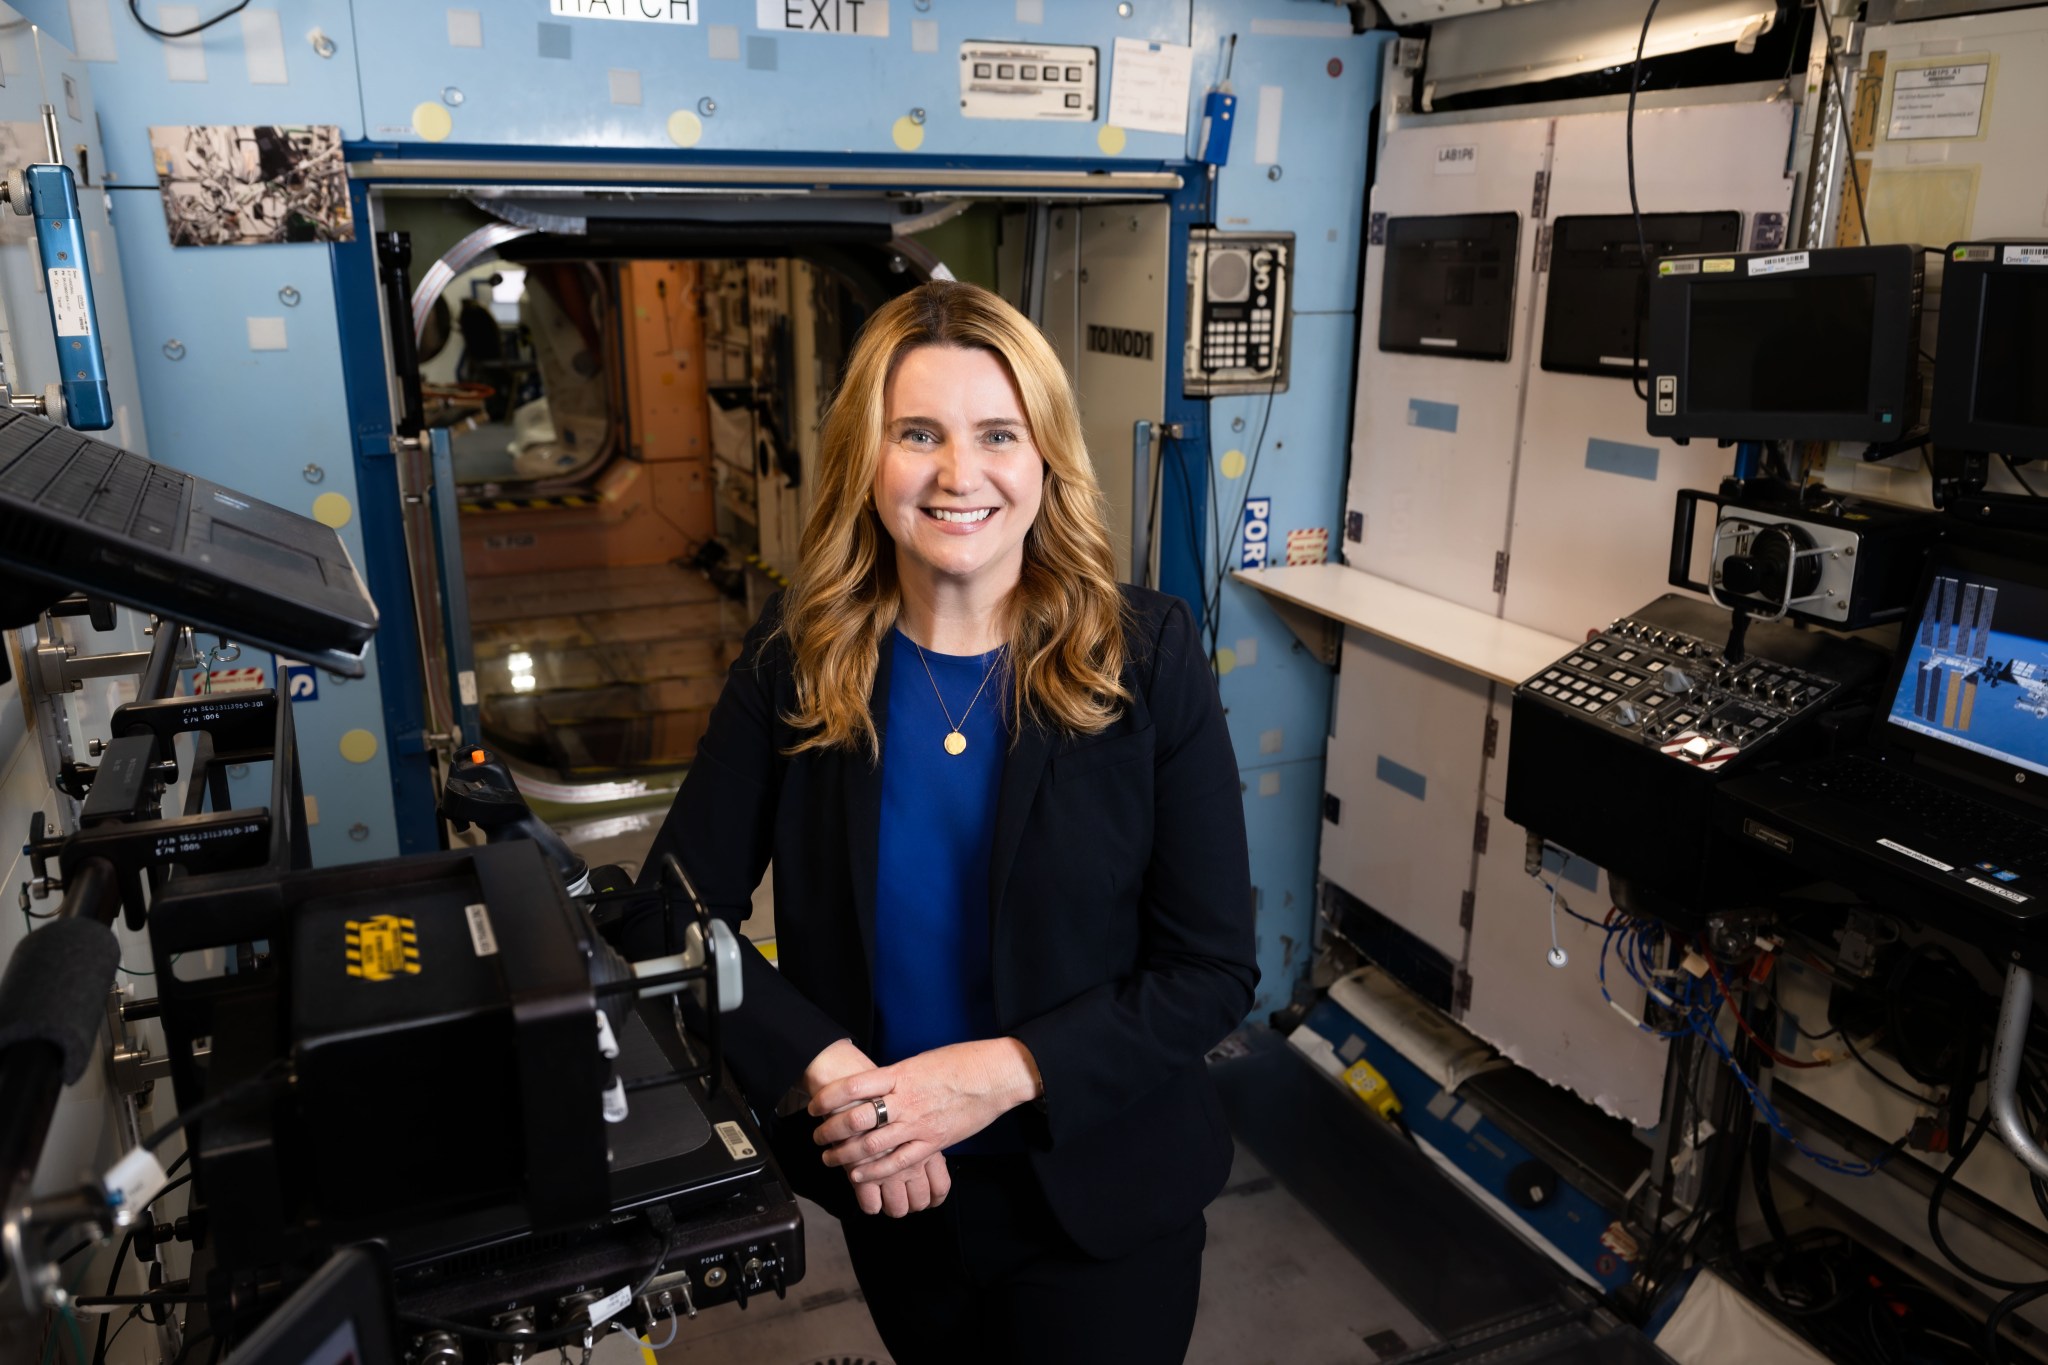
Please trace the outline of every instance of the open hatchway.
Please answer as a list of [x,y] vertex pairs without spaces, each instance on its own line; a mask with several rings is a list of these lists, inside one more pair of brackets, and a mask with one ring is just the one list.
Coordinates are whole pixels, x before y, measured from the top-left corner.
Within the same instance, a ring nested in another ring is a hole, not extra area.
[[[434,730],[487,743],[516,760],[538,793],[575,802],[667,788],[691,759],[745,630],[794,571],[814,480],[819,425],[862,322],[887,299],[936,275],[992,287],[1039,322],[1076,381],[1091,452],[1110,504],[1122,575],[1149,574],[1142,511],[1151,505],[1151,447],[1134,454],[1134,439],[1164,415],[1170,209],[1162,196],[656,196],[588,187],[515,192],[410,189],[372,197],[384,233],[404,233],[409,249],[414,355],[390,346],[396,393],[424,432],[405,461],[416,495],[406,508],[416,614],[446,629],[420,633],[431,699],[447,716]],[[1143,331],[1162,339],[1145,354],[1086,346],[1090,326]]]

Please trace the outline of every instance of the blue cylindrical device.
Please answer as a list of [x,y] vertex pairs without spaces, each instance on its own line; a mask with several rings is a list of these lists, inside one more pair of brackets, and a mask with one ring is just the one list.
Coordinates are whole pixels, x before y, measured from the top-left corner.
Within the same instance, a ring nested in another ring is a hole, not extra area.
[[32,164],[23,171],[32,208],[56,345],[68,425],[80,430],[105,430],[114,424],[106,366],[99,333],[86,254],[86,238],[72,171],[63,164]]
[[1214,89],[1206,94],[1203,115],[1203,135],[1199,161],[1212,166],[1223,166],[1228,162],[1237,98],[1235,94],[1226,89]]

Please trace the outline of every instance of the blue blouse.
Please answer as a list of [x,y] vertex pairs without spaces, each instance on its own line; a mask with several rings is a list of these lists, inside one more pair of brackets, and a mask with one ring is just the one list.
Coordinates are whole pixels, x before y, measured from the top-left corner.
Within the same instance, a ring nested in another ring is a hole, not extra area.
[[[999,788],[1009,742],[1006,675],[999,651],[977,656],[954,656],[922,651],[899,630],[892,635],[891,678],[883,743],[875,916],[876,1063],[886,1065],[944,1045],[995,1037],[990,930],[990,860]],[[1017,1145],[1001,1122],[957,1147],[969,1151],[1014,1150]],[[947,753],[948,712],[968,742],[960,755]]]

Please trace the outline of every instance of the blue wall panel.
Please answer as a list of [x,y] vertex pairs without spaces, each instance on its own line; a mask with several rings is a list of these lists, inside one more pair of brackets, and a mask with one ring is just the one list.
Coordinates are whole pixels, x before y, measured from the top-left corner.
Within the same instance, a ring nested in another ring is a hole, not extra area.
[[1324,765],[1320,755],[1312,759],[1243,770],[1242,778],[1257,916],[1258,959],[1261,977],[1251,1017],[1256,1020],[1289,1004],[1295,984],[1306,976],[1312,955],[1316,894],[1316,864]]
[[[295,0],[281,14],[286,84],[251,83],[237,16],[202,34],[207,81],[170,81],[162,42],[142,31],[119,0],[107,4],[117,62],[85,62],[107,152],[94,179],[111,172],[112,215],[137,359],[133,393],[115,393],[115,404],[138,403],[151,456],[304,514],[320,494],[337,493],[354,511],[339,534],[360,565],[364,553],[348,412],[343,392],[330,249],[316,244],[182,249],[170,247],[155,179],[148,132],[150,125],[332,123],[349,139],[362,136],[351,18],[347,0]],[[399,848],[389,793],[388,746],[373,648],[367,677],[338,684],[323,675],[319,701],[300,704],[296,713],[305,786],[318,810],[310,837],[316,861],[323,864],[395,854]],[[71,9],[63,0],[25,0],[18,8],[62,43],[74,38]],[[284,319],[286,350],[251,350],[250,317]],[[366,763],[350,763],[339,753],[341,735],[359,728],[378,738],[378,753]],[[338,40],[335,57],[320,59],[304,36],[316,27]],[[308,482],[307,466],[318,466],[320,482]],[[279,296],[287,287],[297,294],[294,306]]]
[[[1350,35],[1342,8],[1273,0],[1238,0],[1199,6],[1193,40],[1198,91],[1214,81],[1229,34],[1239,35],[1230,81],[1239,98],[1239,117],[1229,166],[1219,177],[1215,222],[1223,229],[1292,231],[1297,237],[1296,311],[1356,310],[1369,123],[1377,97],[1384,34]],[[1281,88],[1278,151],[1271,165],[1258,164],[1261,87]]]
[[[756,27],[753,0],[705,0],[696,26],[551,19],[544,5],[456,5],[481,13],[483,47],[452,46],[447,5],[416,0],[355,0],[357,40],[378,55],[362,69],[363,104],[371,138],[416,143],[415,108],[458,89],[461,102],[450,108],[450,143],[674,149],[667,122],[679,110],[695,115],[703,98],[714,100],[717,112],[701,119],[701,149],[713,151],[896,153],[893,128],[916,107],[926,111],[920,155],[1099,157],[1101,124],[967,120],[959,114],[959,43],[967,38],[1097,46],[1099,110],[1105,114],[1116,38],[1187,43],[1191,25],[1189,0],[1135,0],[1132,17],[1120,20],[1115,3],[1047,5],[1045,24],[1019,25],[1013,0],[937,4],[924,14],[907,0],[891,3],[887,38],[764,33]],[[1174,134],[1131,132],[1121,154],[1155,160],[1182,156],[1183,140]],[[641,104],[615,105],[609,73],[614,69],[637,71]],[[721,25],[738,28],[739,60],[712,58],[712,31]],[[570,59],[542,56],[542,27],[567,30]],[[913,51],[913,23],[936,23],[938,51]],[[772,69],[755,65],[772,52]]]

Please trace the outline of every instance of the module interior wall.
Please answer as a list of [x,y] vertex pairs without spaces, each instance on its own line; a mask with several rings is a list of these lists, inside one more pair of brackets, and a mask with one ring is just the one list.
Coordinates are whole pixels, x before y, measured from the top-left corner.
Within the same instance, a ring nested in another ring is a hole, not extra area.
[[[550,18],[544,7],[420,4],[413,0],[354,0],[357,42],[380,58],[362,63],[362,97],[369,138],[420,144],[414,113],[421,104],[440,104],[452,122],[449,143],[676,150],[669,119],[683,113],[702,130],[695,146],[702,150],[898,154],[898,123],[916,108],[926,111],[914,151],[927,155],[1102,157],[1101,122],[973,120],[960,114],[959,44],[968,39],[1094,46],[1098,51],[1098,112],[1105,116],[1116,39],[1187,43],[1190,20],[1189,0],[1136,0],[1130,18],[1119,19],[1116,5],[1042,6],[1043,22],[1019,23],[1013,2],[952,4],[921,13],[907,0],[890,5],[886,38],[763,31],[748,0],[708,0],[696,25],[584,21]],[[1120,154],[1155,160],[1179,158],[1183,139],[1167,133],[1130,131]],[[450,9],[466,10],[480,19],[481,47],[452,45]],[[637,87],[638,103],[615,103],[615,83]],[[933,51],[916,51],[919,25],[931,25]],[[450,87],[461,92],[459,105],[444,98]],[[707,98],[716,112],[699,114]]]
[[1619,1012],[1602,996],[1602,933],[1557,910],[1555,943],[1567,953],[1562,968],[1550,964],[1552,919],[1545,882],[1556,887],[1563,904],[1596,921],[1604,918],[1612,899],[1606,872],[1581,858],[1549,866],[1541,879],[1526,871],[1527,833],[1505,816],[1502,794],[1512,734],[1512,700],[1503,687],[1489,707],[1496,724],[1496,758],[1488,762],[1482,810],[1488,819],[1487,847],[1478,861],[1468,967],[1472,980],[1471,1004],[1462,1021],[1521,1065],[1643,1128],[1656,1125],[1660,1113],[1668,1045],[1628,1021],[1641,1018],[1644,994],[1610,955],[1604,983]]
[[[80,195],[89,214],[110,204],[128,327],[136,338],[128,372],[113,374],[114,402],[133,411],[135,443],[154,458],[304,515],[325,493],[339,496],[350,510],[340,534],[350,554],[363,563],[353,441],[344,398],[330,250],[319,244],[173,249],[155,183],[149,136],[151,125],[338,123],[345,139],[362,136],[354,55],[345,45],[332,59],[319,59],[303,35],[315,27],[347,44],[352,24],[346,0],[297,0],[284,15],[285,84],[253,82],[238,17],[188,41],[204,54],[205,81],[172,81],[163,43],[141,31],[122,6],[101,0],[23,0],[23,13],[44,30],[44,53],[79,38],[86,48],[74,68],[92,80],[85,112],[106,143],[93,176],[119,188]],[[310,830],[314,861],[322,864],[393,855],[398,846],[389,793],[388,748],[372,644],[365,678],[338,683],[322,674],[319,700],[299,703],[296,713],[304,781],[320,817]],[[340,737],[355,729],[378,737],[377,753],[355,764],[340,756]],[[285,348],[258,350],[252,346],[251,319],[282,319]],[[106,284],[96,276],[103,322],[112,324]],[[240,661],[273,668],[268,655]]]
[[[1533,276],[1532,302],[1537,311],[1515,493],[1510,572],[1503,614],[1509,620],[1574,639],[1659,595],[1666,581],[1675,493],[1687,487],[1712,491],[1731,467],[1730,453],[1705,440],[1682,446],[1646,435],[1644,405],[1627,379],[1550,372],[1540,366],[1542,323],[1554,277],[1547,271]],[[1638,113],[1636,129],[1638,195],[1645,213],[1734,210],[1742,214],[1744,250],[1750,248],[1758,213],[1789,214],[1792,185],[1784,170],[1795,108],[1789,100],[1757,104],[1709,105]],[[1566,215],[1628,213],[1623,114],[1617,112],[1558,118],[1545,223]]]
[[1346,630],[1324,784],[1338,802],[1337,822],[1323,822],[1320,867],[1324,876],[1459,964],[1466,958],[1466,934],[1460,921],[1461,899],[1472,883],[1474,818],[1478,810],[1489,684],[1477,676],[1356,630]]
[[[1506,542],[1531,308],[1530,269],[1537,243],[1530,212],[1537,177],[1549,167],[1549,120],[1513,120],[1500,123],[1394,129],[1385,139],[1367,212],[1395,217],[1512,212],[1518,216],[1510,354],[1506,362],[1382,351],[1378,344],[1387,253],[1383,244],[1367,246],[1347,513],[1362,518],[1360,538],[1342,543],[1345,563],[1483,612],[1496,613],[1495,558]],[[1439,162],[1439,151],[1450,146],[1474,149],[1466,162]],[[1470,165],[1474,173],[1440,174],[1442,165]]]

